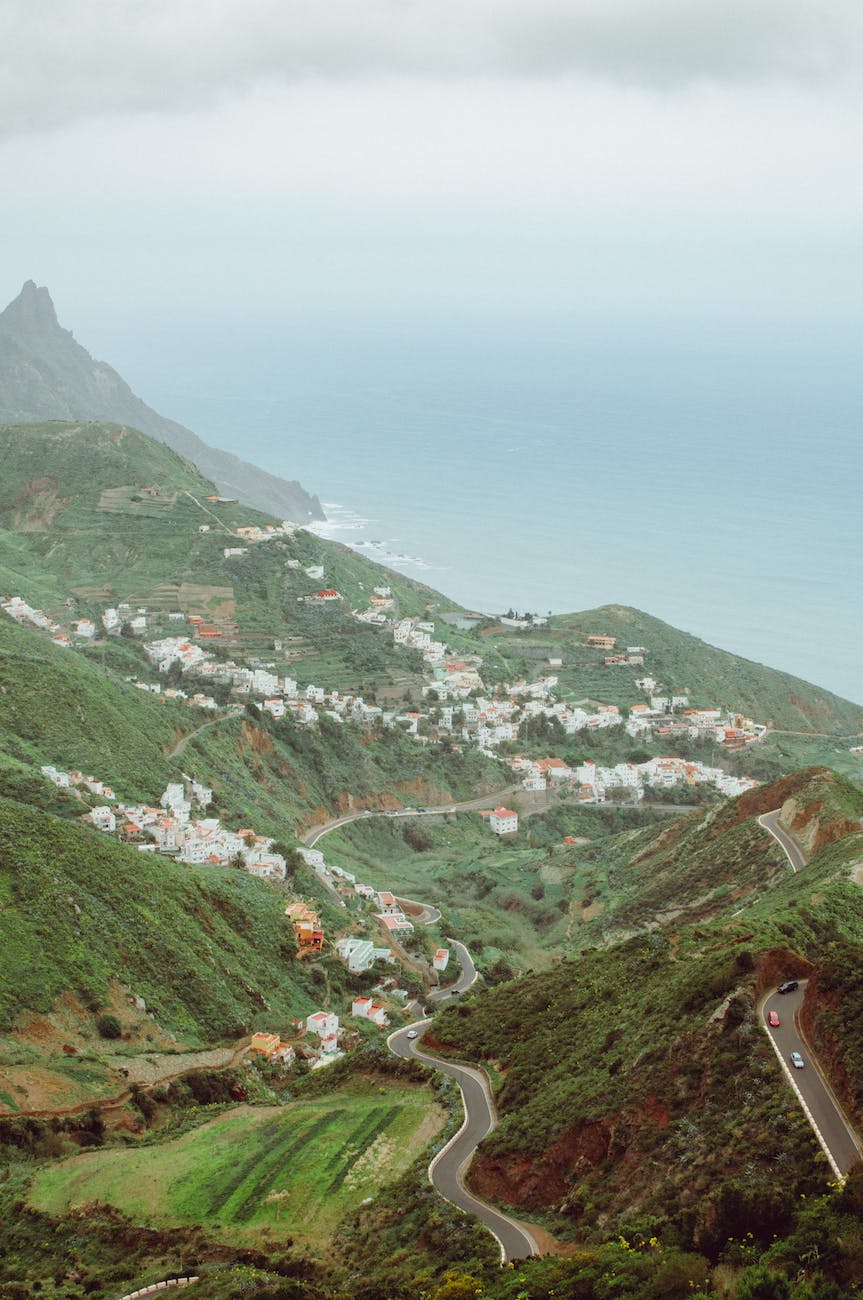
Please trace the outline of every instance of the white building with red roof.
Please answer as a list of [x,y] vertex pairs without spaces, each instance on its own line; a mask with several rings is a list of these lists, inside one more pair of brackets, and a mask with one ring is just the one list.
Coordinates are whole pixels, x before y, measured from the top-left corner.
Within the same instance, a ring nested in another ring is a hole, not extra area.
[[516,812],[501,806],[496,806],[489,815],[489,824],[492,831],[498,835],[514,834],[518,829],[518,816]]

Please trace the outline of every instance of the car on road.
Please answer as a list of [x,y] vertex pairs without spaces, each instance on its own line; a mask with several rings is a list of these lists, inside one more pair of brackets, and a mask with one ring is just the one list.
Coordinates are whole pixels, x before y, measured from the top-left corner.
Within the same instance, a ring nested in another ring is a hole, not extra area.
[[799,984],[797,980],[789,979],[780,984],[777,991],[781,994],[787,994],[798,990]]
[[414,1041],[418,1036],[418,1031],[412,1029],[407,1032],[407,1038]]
[[780,1018],[777,1012],[772,1009],[768,1014],[768,1024],[772,1027],[778,1027],[780,1024]]
[[802,1055],[798,1052],[795,1051],[790,1053],[790,1060],[795,1069],[804,1069],[804,1061]]

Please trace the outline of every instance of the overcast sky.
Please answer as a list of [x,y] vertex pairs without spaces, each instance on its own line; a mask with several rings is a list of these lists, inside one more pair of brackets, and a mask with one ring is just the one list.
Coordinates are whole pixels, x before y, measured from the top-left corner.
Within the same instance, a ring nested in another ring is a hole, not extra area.
[[464,0],[63,0],[5,0],[0,10],[0,172],[3,196],[0,296],[11,299],[27,276],[50,286],[63,319],[98,350],[170,301],[181,318],[229,319],[245,306],[263,315],[366,311],[398,316],[437,310],[608,312],[853,317],[861,263],[863,6],[854,0]]

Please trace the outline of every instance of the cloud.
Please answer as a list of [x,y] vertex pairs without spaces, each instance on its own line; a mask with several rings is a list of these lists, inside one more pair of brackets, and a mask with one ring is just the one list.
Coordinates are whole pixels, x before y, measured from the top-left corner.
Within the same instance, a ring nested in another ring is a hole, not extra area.
[[711,0],[181,0],[4,0],[0,21],[0,124],[8,134],[54,127],[82,117],[194,108],[247,92],[258,85],[321,79],[365,79],[390,75],[441,78],[491,77],[536,78],[578,76],[671,90],[699,83],[775,80],[834,85],[853,80],[863,61],[863,8],[857,0]]

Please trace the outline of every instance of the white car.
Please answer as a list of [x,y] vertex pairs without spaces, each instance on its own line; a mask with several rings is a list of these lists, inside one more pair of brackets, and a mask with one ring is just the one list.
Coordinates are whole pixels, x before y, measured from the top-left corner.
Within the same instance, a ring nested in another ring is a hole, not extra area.
[[799,1052],[794,1051],[790,1053],[790,1060],[795,1069],[804,1069],[804,1060],[802,1056]]
[[411,1040],[418,1039],[418,1031],[412,1029],[407,1032],[406,1037]]

